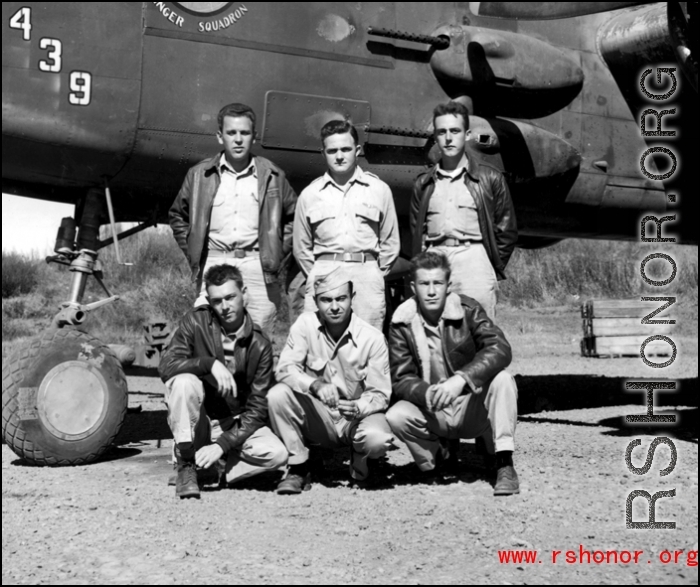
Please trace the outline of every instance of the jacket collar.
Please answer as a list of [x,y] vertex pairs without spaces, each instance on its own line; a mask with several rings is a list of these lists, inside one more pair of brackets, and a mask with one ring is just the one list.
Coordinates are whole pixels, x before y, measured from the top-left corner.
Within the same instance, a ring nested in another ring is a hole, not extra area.
[[[409,325],[413,322],[414,318],[418,317],[419,310],[415,296],[402,303],[397,309],[392,317],[392,323]],[[444,310],[442,316],[443,320],[451,320],[455,321],[464,319],[464,312],[461,305],[460,296],[454,293],[450,293],[447,298]]]
[[[244,310],[245,313],[244,322],[241,335],[238,339],[240,341],[246,341],[252,337],[253,331],[257,327],[253,322],[247,310]],[[213,310],[209,304],[205,304],[195,308],[195,312],[199,312],[206,313],[207,317],[207,322],[210,327],[216,326],[220,329],[220,324]]]

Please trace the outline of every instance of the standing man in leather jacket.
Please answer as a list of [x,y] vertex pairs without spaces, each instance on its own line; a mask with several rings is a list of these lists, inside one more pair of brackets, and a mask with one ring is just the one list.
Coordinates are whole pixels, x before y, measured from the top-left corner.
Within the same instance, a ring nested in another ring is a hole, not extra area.
[[441,152],[441,161],[416,179],[410,211],[410,226],[413,237],[412,255],[416,255],[427,248],[434,248],[446,255],[453,271],[452,291],[472,297],[481,303],[489,317],[495,318],[497,280],[506,278],[504,271],[516,243],[518,234],[514,209],[508,187],[501,172],[476,160],[466,147],[470,134],[468,109],[462,103],[450,102],[436,106],[433,113],[435,138]]
[[495,452],[497,470],[494,495],[508,495],[519,493],[519,481],[513,465],[514,436],[517,420],[517,388],[513,377],[504,370],[511,363],[511,348],[503,333],[489,318],[480,304],[471,298],[449,292],[451,270],[445,255],[428,250],[413,259],[411,287],[415,295],[398,307],[393,316],[389,332],[390,361],[394,395],[401,400],[389,409],[386,417],[395,435],[406,443],[418,467],[429,479],[434,478],[437,461],[449,458],[449,440],[483,437],[489,454]]
[[196,308],[184,316],[159,366],[159,372],[166,385],[165,401],[168,409],[168,422],[174,437],[177,462],[176,496],[186,498],[200,496],[196,468],[205,470],[215,466],[219,459],[226,456],[225,479],[229,484],[265,471],[273,470],[287,464],[287,450],[267,426],[267,393],[272,384],[272,353],[271,344],[244,308],[243,300],[246,290],[239,270],[229,264],[210,267],[204,277],[208,304]]
[[170,223],[175,239],[187,258],[199,291],[195,307],[207,303],[202,277],[210,266],[225,263],[239,268],[247,287],[247,309],[253,320],[267,333],[271,333],[281,295],[279,276],[292,252],[292,234],[296,197],[282,170],[263,157],[252,155],[251,150],[255,140],[255,112],[246,105],[236,103],[225,106],[219,113],[217,139],[224,149],[221,153],[199,163],[190,169],[170,211]]

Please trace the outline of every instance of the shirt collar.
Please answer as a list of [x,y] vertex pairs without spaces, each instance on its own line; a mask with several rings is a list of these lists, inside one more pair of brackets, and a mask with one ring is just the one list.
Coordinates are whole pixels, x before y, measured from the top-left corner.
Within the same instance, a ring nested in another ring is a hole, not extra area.
[[[336,349],[347,337],[357,348],[358,342],[357,343],[359,325],[355,313],[353,312],[347,328],[338,340],[336,344]],[[318,311],[314,313],[317,324],[316,326],[318,331],[329,340],[333,341],[321,319]]]
[[236,178],[241,178],[245,177],[249,175],[253,175],[253,177],[257,178],[257,167],[255,163],[255,157],[251,155],[251,160],[249,164],[245,169],[240,172],[233,170],[226,160],[225,153],[222,152],[220,156],[218,164],[218,168],[221,175],[226,170],[232,173],[238,177]]
[[211,312],[216,322],[219,326],[223,335],[234,341],[246,339],[252,332],[252,321],[249,314],[245,311],[244,321],[237,331],[233,333],[227,333],[212,308]]
[[[367,186],[369,183],[364,172],[358,164],[355,170],[347,185],[351,185],[354,183],[359,183]],[[343,187],[336,183],[331,176],[329,172],[326,172],[323,177],[321,190],[325,189],[330,184],[342,192],[346,191]]]
[[433,332],[440,333],[442,329],[444,312],[439,319],[437,324],[434,326],[429,323],[425,318],[420,310],[417,311],[418,315],[422,325],[425,330],[428,330]]
[[449,171],[445,170],[441,168],[439,163],[437,167],[436,174],[439,179],[449,179],[454,182],[468,172],[468,160],[466,165],[462,165],[453,170]]

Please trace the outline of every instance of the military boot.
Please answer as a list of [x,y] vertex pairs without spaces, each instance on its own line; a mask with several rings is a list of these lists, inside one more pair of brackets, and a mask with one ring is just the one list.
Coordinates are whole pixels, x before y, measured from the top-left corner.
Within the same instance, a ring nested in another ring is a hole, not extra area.
[[194,453],[193,449],[188,449],[184,450],[179,447],[175,452],[177,461],[177,476],[175,485],[176,495],[182,499],[189,498],[200,498],[200,490],[197,475]]

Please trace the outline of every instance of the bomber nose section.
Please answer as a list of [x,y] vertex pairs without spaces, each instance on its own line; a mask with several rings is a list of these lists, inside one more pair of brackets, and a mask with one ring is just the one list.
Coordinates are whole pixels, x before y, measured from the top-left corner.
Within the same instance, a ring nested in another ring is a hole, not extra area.
[[2,180],[72,186],[91,185],[119,172],[131,152],[138,121],[140,93],[141,32],[141,3],[120,3],[119,11],[106,17],[103,5],[95,3],[29,3],[2,2],[3,21],[9,23],[9,29],[3,31],[2,84]]

